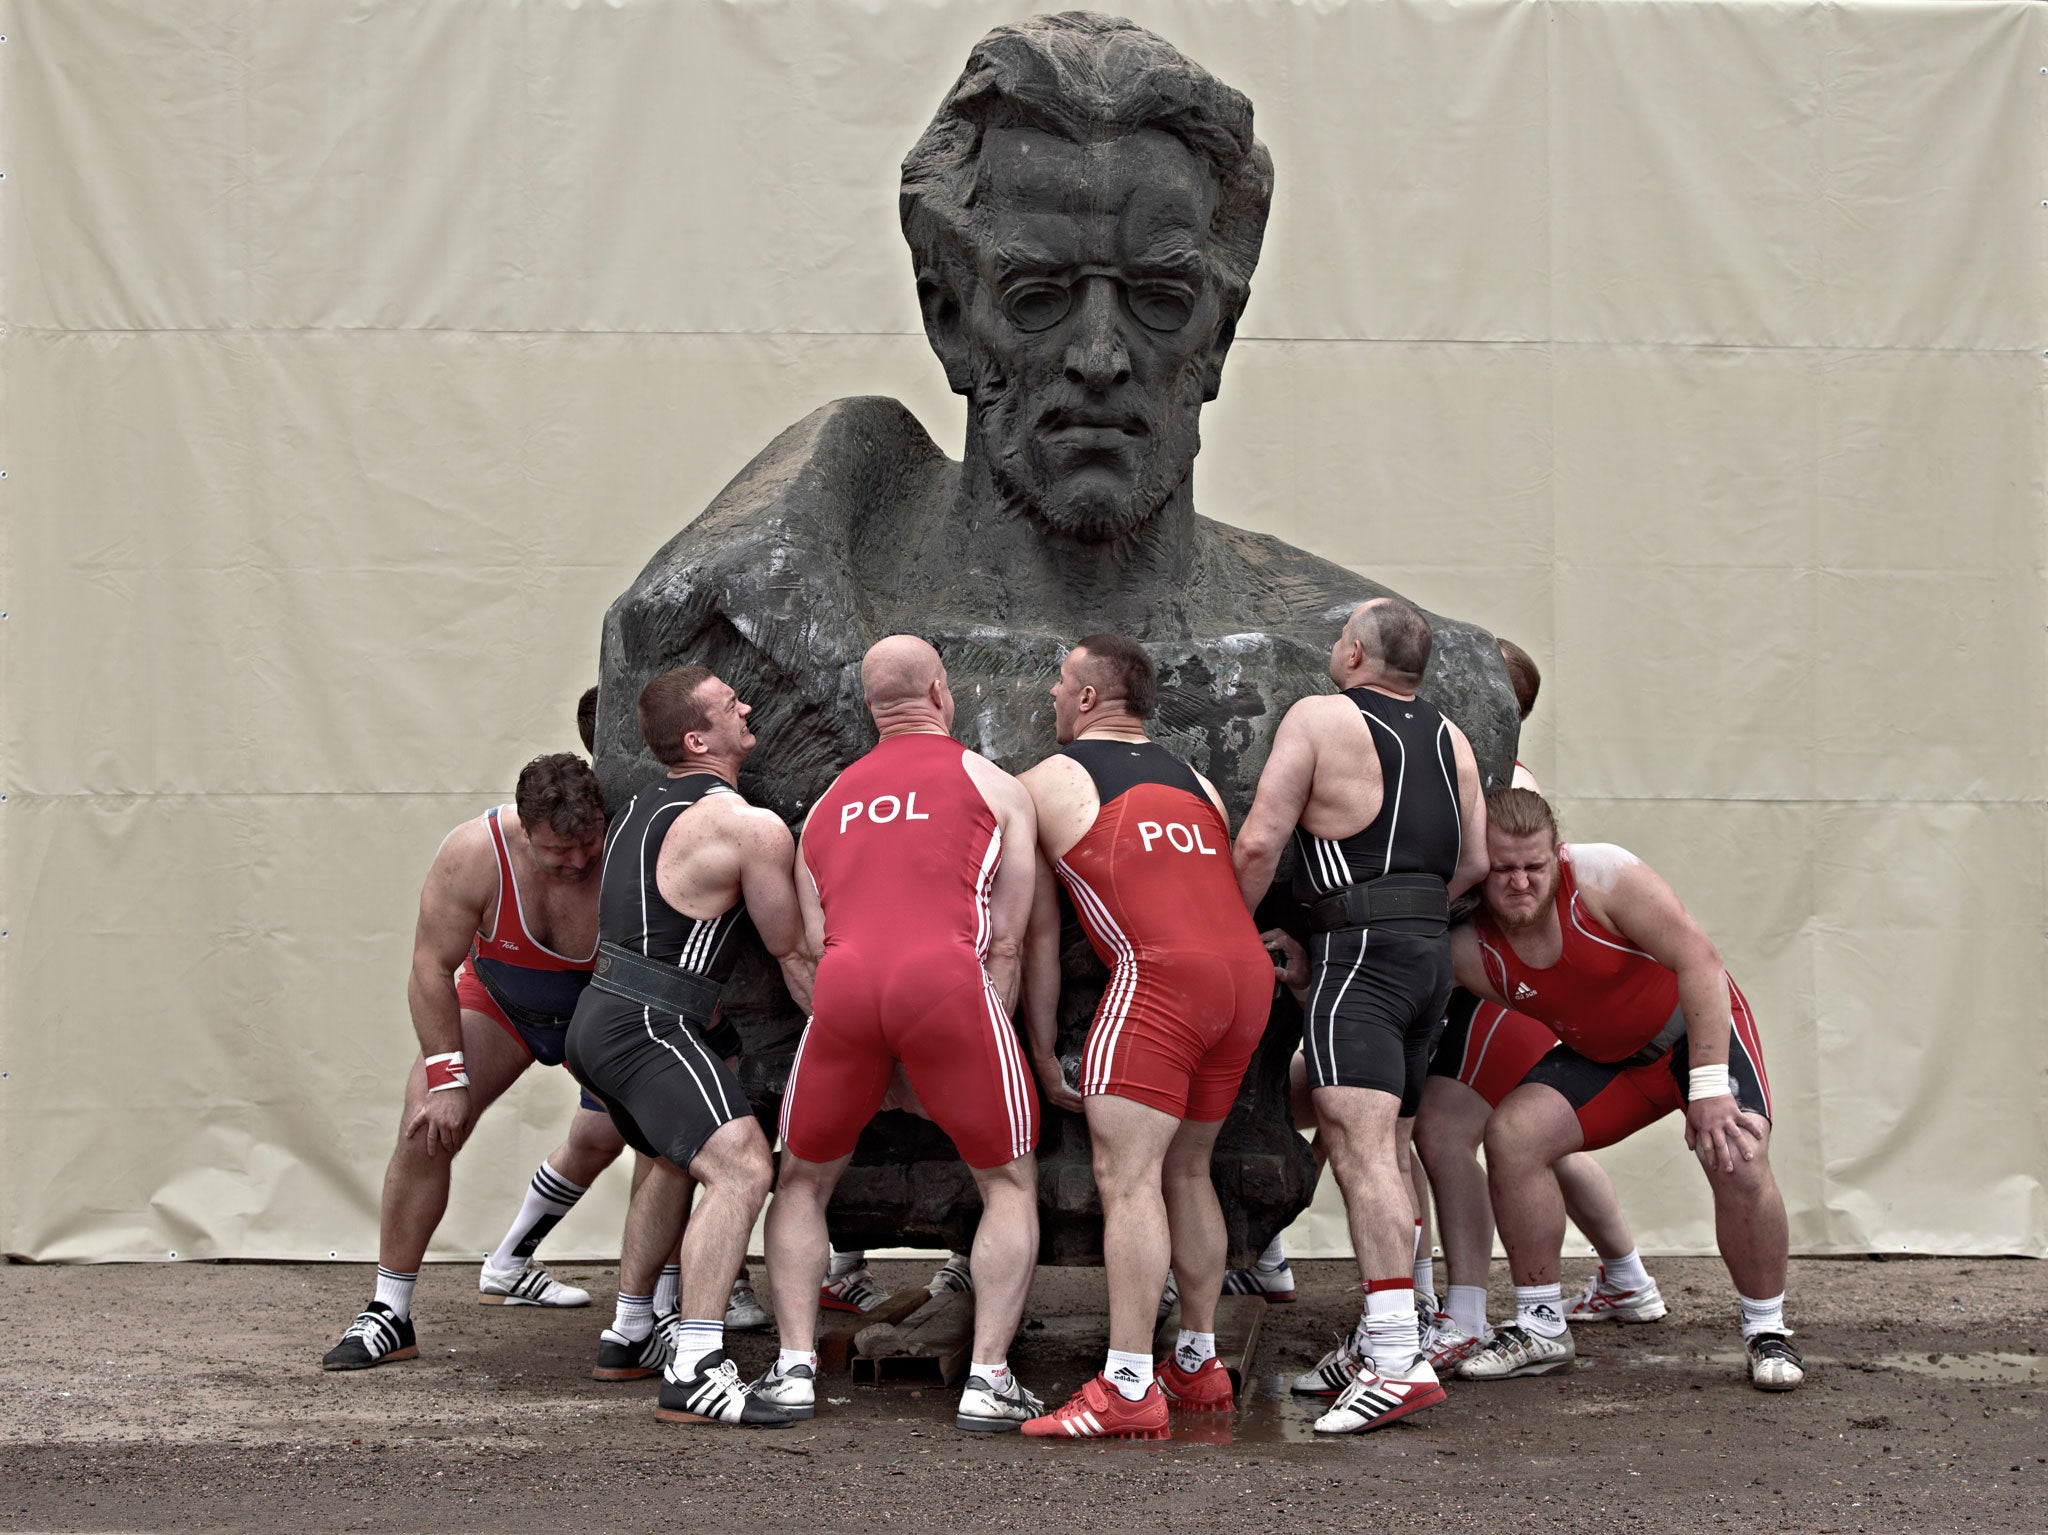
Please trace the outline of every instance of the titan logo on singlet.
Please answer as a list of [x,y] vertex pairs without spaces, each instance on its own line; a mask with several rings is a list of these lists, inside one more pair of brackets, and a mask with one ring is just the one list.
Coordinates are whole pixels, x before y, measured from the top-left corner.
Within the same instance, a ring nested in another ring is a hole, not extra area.
[[839,832],[844,833],[853,820],[864,816],[872,824],[880,825],[894,822],[900,817],[905,821],[930,819],[929,814],[917,811],[915,807],[915,791],[911,791],[904,799],[891,795],[879,796],[868,802],[853,801],[843,806],[840,815]]
[[1205,845],[1199,825],[1193,827],[1180,823],[1164,823],[1141,821],[1137,827],[1145,852],[1152,851],[1154,843],[1163,837],[1173,849],[1185,853],[1197,853],[1210,856],[1215,856],[1218,850]]

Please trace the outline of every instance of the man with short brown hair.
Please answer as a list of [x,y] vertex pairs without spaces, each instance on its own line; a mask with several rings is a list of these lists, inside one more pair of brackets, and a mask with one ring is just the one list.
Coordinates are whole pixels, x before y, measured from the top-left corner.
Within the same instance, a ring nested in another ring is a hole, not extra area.
[[[1231,1411],[1232,1381],[1215,1354],[1215,1314],[1226,1258],[1225,1228],[1210,1169],[1214,1144],[1265,1029],[1274,987],[1274,969],[1240,896],[1229,856],[1229,825],[1220,794],[1185,761],[1150,739],[1145,728],[1157,695],[1154,666],[1142,647],[1119,635],[1086,636],[1064,659],[1052,690],[1058,751],[1020,776],[1035,805],[1040,863],[1027,939],[1027,1014],[1033,1069],[1054,1104],[1086,1113],[1104,1218],[1103,1249],[1110,1304],[1109,1358],[1064,1407],[1023,1425],[1026,1436],[1054,1438],[1167,1438],[1169,1404],[1185,1411]],[[1058,873],[1089,941],[1112,975],[1087,1036],[1079,1096],[1067,1087],[1054,1052],[1060,978]],[[1175,1350],[1155,1371],[1150,1342],[1170,1262],[1178,1281],[1183,1324]]]
[[[434,858],[421,894],[408,999],[419,1050],[408,1079],[401,1131],[384,1183],[377,1282],[374,1297],[322,1361],[327,1370],[353,1370],[418,1355],[410,1307],[421,1260],[447,1203],[451,1162],[482,1113],[534,1060],[561,1063],[567,1024],[591,974],[597,953],[598,871],[606,825],[601,789],[588,762],[567,753],[534,758],[520,773],[514,807],[497,807],[451,831]],[[544,1270],[537,1281],[519,1279],[540,1303],[547,1303]]]
[[809,1002],[810,974],[793,874],[794,844],[788,828],[773,812],[751,806],[737,791],[738,772],[755,744],[746,702],[705,667],[670,669],[646,685],[637,701],[640,731],[668,772],[638,789],[611,827],[600,886],[600,940],[596,971],[568,1032],[568,1063],[580,1081],[605,1103],[622,1136],[645,1158],[630,1209],[619,1284],[640,1303],[632,1318],[615,1317],[613,1333],[652,1332],[651,1295],[661,1266],[681,1238],[679,1314],[655,1414],[667,1421],[783,1427],[790,1417],[754,1395],[723,1350],[729,1292],[774,1173],[769,1148],[731,1064],[739,1049],[737,1031],[719,1013],[719,993],[736,959],[734,935],[749,917],[800,1006]]

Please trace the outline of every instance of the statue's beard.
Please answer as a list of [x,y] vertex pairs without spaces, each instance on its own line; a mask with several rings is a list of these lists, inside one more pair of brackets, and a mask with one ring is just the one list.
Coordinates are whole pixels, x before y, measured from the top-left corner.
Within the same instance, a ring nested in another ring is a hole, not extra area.
[[[1085,543],[1111,543],[1133,539],[1186,482],[1200,445],[1201,369],[1190,365],[1174,380],[1164,401],[1125,390],[1112,407],[1059,380],[1031,393],[990,366],[972,393],[972,405],[997,489],[1012,512],[1034,518],[1053,531]],[[1118,418],[1118,427],[1090,426],[1108,415]]]

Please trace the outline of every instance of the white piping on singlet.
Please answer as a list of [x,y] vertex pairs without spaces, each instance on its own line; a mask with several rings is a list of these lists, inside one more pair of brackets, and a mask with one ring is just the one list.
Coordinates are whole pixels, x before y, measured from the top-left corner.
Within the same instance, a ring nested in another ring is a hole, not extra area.
[[1078,906],[1086,908],[1119,956],[1084,1054],[1083,1093],[1105,1093],[1115,1048],[1135,991],[1137,972],[1134,948],[1111,917],[1101,898],[1063,859],[1055,865]]

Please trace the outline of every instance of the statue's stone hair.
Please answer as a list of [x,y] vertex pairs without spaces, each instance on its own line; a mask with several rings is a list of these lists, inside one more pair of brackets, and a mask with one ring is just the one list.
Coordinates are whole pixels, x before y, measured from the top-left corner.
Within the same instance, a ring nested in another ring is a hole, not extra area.
[[1170,43],[1127,20],[1086,12],[1065,12],[996,28],[978,43],[934,119],[903,162],[899,217],[921,282],[942,275],[960,290],[986,233],[979,205],[981,144],[990,129],[1029,126],[1083,145],[1152,128],[1172,134],[1207,161],[1219,186],[1211,227],[1210,265],[1221,289],[1225,335],[1241,314],[1260,251],[1274,184],[1270,155],[1254,136],[1250,100],[1197,66]]

